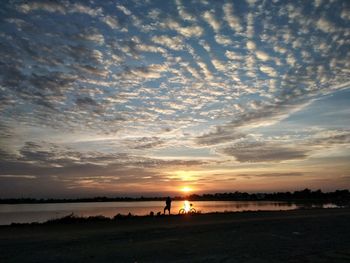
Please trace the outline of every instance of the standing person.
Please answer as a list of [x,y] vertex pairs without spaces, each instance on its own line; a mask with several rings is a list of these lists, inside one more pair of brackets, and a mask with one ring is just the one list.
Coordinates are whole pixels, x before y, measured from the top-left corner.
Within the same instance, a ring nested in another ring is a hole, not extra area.
[[169,212],[169,216],[170,214],[171,206],[171,202],[172,202],[171,198],[169,196],[167,197],[165,203],[166,201],[166,205],[164,209],[164,213],[165,215],[165,211],[168,210]]

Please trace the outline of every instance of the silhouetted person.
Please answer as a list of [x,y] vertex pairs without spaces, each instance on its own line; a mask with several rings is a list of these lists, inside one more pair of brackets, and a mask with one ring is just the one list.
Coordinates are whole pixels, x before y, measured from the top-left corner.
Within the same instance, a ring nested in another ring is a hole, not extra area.
[[170,216],[171,204],[172,201],[171,198],[168,196],[166,199],[166,205],[164,209],[164,215],[167,209],[168,211]]

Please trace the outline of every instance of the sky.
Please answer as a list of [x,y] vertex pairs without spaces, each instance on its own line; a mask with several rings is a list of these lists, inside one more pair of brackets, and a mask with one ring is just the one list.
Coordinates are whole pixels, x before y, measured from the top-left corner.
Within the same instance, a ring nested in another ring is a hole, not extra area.
[[64,197],[109,196],[172,195],[243,191],[252,192],[291,191],[307,188],[328,191],[350,188],[350,2],[346,0],[285,1],[279,0],[214,1],[204,0],[144,0],[110,1],[106,0],[74,1],[1,0],[0,14],[0,198],[16,197],[56,198]]

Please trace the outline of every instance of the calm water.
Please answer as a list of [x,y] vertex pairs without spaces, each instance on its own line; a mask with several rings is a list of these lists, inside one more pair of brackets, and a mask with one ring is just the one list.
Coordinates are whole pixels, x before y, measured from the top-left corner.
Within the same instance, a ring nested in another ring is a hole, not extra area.
[[[5,225],[13,223],[19,223],[42,222],[46,221],[50,219],[62,217],[73,213],[78,216],[91,216],[102,215],[108,217],[112,217],[117,214],[128,214],[129,212],[134,215],[148,215],[152,211],[156,213],[163,210],[165,203],[162,201],[145,201],[141,202],[102,202],[80,203],[25,204],[8,205],[0,204],[0,225]],[[267,211],[280,210],[290,210],[300,208],[298,205],[284,202],[258,201],[198,201],[192,203],[194,208],[202,213],[233,211],[254,211],[263,210]],[[183,205],[184,201],[172,201],[172,214],[177,214],[179,210]],[[335,207],[335,205],[327,204],[320,207],[326,208]]]

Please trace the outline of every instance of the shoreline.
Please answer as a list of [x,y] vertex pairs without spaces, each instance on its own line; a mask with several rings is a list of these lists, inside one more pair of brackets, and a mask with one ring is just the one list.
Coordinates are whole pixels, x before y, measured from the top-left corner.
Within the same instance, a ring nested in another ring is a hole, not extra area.
[[[116,213],[115,215],[109,216],[102,214],[89,215],[85,216],[78,213],[70,212],[66,214],[59,217],[54,217],[39,221],[19,222],[13,222],[6,224],[0,224],[0,226],[11,226],[34,225],[57,224],[74,224],[81,223],[116,222],[116,221],[147,217],[162,217],[169,216],[164,214],[161,212],[156,212],[151,211],[147,214],[134,214],[130,212],[122,213]],[[311,203],[301,204],[304,206],[298,206],[299,204],[294,203],[296,207],[288,209],[267,209],[255,210],[257,209],[249,210],[229,210],[217,211],[203,212],[199,210],[193,213],[189,213],[185,216],[198,216],[206,214],[221,214],[250,213],[259,212],[257,213],[266,212],[277,212],[299,210],[331,209],[339,209],[350,208],[348,205],[340,206],[339,204],[338,206],[332,203],[319,204]],[[176,213],[172,212],[171,216],[181,216],[180,213]],[[262,203],[266,202],[268,203],[271,201],[261,201]],[[328,207],[324,205],[333,205]]]
[[[241,192],[233,192],[201,194],[175,195],[171,197],[173,201],[182,201],[186,200],[193,201],[272,201],[297,202],[331,203],[334,202],[344,201],[348,203],[350,202],[350,193],[349,189],[339,189],[332,192],[322,192],[320,189],[313,191],[307,188],[302,190],[291,192],[259,192],[255,193]],[[155,201],[164,201],[167,196],[141,196],[140,197],[122,196],[107,197],[107,196],[84,197],[78,198],[34,198],[30,197],[16,198],[0,198],[0,204],[20,204],[55,203],[75,203],[98,202],[120,202]]]
[[195,215],[150,217],[133,217],[118,221],[77,223],[69,224],[40,224],[30,225],[0,226],[0,262],[75,262],[79,261],[90,262],[169,262],[350,262],[350,208],[330,209],[306,209],[283,211],[271,211],[220,213],[212,213]]

